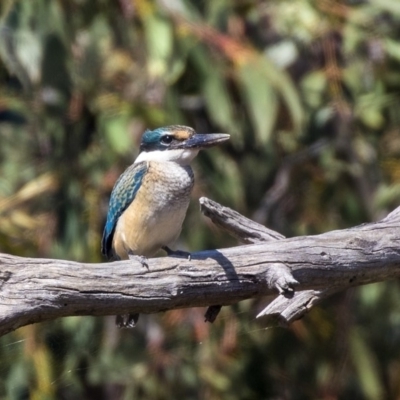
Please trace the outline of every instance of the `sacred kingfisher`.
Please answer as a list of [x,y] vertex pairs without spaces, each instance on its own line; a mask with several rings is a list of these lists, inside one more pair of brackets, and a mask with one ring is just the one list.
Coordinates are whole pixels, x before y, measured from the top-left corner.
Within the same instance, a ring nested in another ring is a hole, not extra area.
[[[108,213],[102,240],[102,253],[110,259],[127,259],[132,256],[141,257],[142,264],[146,265],[145,258],[154,255],[159,249],[163,249],[169,254],[175,254],[168,246],[175,242],[180,234],[189,203],[191,191],[194,184],[194,175],[190,163],[200,150],[224,142],[231,137],[227,134],[199,134],[189,127],[177,125],[173,125],[152,130],[148,130],[143,134],[140,149],[140,153],[132,165],[128,167],[116,182],[111,194]],[[137,321],[138,314],[117,316],[116,322],[119,327],[134,327]]]

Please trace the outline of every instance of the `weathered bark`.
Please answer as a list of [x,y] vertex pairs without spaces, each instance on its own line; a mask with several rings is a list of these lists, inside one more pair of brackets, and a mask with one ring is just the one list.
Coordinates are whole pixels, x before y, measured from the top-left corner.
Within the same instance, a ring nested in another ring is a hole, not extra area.
[[317,235],[284,239],[277,233],[255,224],[252,235],[249,221],[232,210],[202,198],[202,206],[219,226],[225,227],[237,237],[250,242],[270,240],[266,242],[225,249],[193,253],[190,261],[183,258],[166,257],[148,260],[148,269],[139,262],[134,260],[97,264],[88,264],[59,260],[22,258],[0,253],[0,335],[28,324],[70,315],[112,315],[130,313],[153,313],[177,308],[233,304],[244,299],[267,295],[278,292],[278,296],[260,315],[277,316],[281,322],[288,323],[300,317],[321,299],[337,291],[353,286],[400,277],[400,207],[382,221],[363,225],[354,228]]

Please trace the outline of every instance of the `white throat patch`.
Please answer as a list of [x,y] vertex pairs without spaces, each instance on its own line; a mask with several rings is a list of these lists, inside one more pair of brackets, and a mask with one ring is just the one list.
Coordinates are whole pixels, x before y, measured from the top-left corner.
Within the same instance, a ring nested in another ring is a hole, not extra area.
[[200,149],[176,149],[172,150],[157,150],[149,152],[142,151],[133,163],[138,163],[144,161],[172,162],[175,162],[181,165],[188,165],[197,155]]

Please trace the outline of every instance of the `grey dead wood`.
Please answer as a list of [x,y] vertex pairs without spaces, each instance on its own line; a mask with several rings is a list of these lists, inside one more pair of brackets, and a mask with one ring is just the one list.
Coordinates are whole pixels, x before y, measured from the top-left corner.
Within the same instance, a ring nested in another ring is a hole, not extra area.
[[[0,253],[0,336],[25,325],[66,316],[81,315],[113,315],[129,313],[153,313],[180,308],[233,304],[245,299],[274,294],[279,295],[259,314],[279,318],[281,323],[288,323],[300,317],[319,301],[337,291],[358,285],[398,278],[400,274],[400,207],[381,221],[362,225],[354,228],[329,232],[319,235],[285,239],[280,235],[248,220],[228,208],[211,203],[215,212],[207,211],[213,220],[242,240],[255,243],[226,249],[204,251],[192,254],[192,259],[167,257],[148,260],[148,269],[138,261],[132,260],[109,263],[91,264],[49,259],[23,258]],[[207,209],[208,199],[201,199],[202,209]]]

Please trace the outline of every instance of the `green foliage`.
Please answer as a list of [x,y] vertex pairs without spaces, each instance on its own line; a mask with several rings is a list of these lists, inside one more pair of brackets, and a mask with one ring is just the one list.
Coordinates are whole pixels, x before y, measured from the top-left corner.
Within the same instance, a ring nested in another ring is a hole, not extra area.
[[[399,4],[394,0],[328,1],[294,0],[264,2],[215,0],[194,1],[112,0],[8,0],[0,2],[0,251],[26,256],[55,257],[100,263],[100,241],[110,191],[117,177],[135,157],[143,130],[166,124],[187,124],[202,132],[228,132],[233,136],[229,144],[199,154],[196,166],[197,183],[179,247],[194,251],[237,244],[199,215],[196,199],[205,194],[287,235],[314,234],[378,219],[399,204],[400,157],[399,107],[400,63]],[[396,399],[400,397],[400,323],[398,282],[368,286],[339,295],[287,329],[264,329],[264,323],[253,318],[267,300],[248,301],[226,308],[213,326],[203,324],[203,310],[178,310],[155,316],[144,316],[134,331],[117,331],[112,318],[73,317],[23,328],[0,339],[0,398],[9,399],[188,399],[321,398]]]

